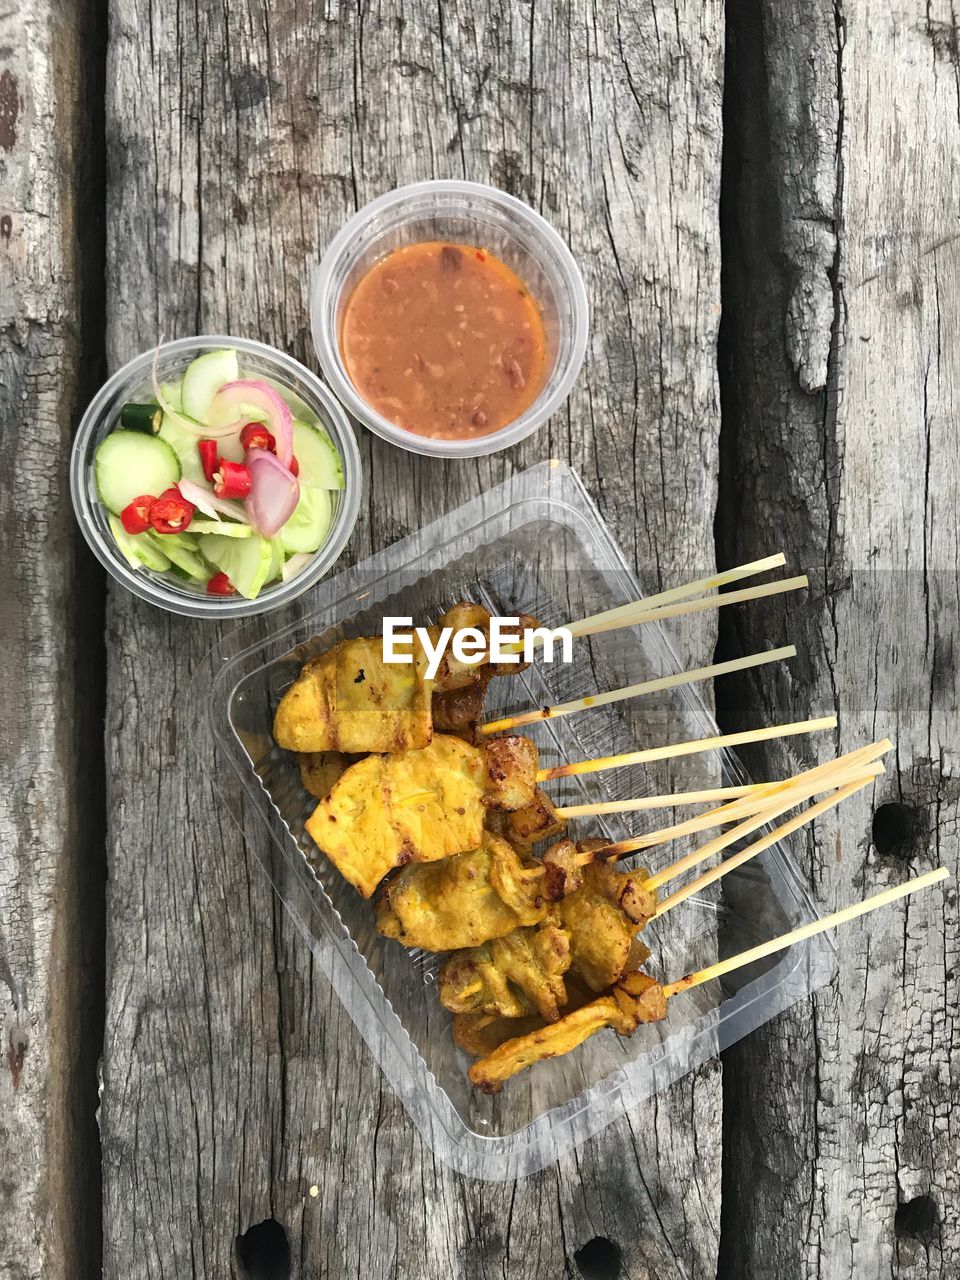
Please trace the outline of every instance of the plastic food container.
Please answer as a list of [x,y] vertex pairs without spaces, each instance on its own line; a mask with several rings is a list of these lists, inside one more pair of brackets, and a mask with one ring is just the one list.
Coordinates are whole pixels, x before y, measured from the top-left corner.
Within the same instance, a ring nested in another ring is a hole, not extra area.
[[[405,450],[440,457],[475,457],[504,449],[534,433],[566,400],[584,359],[588,326],[588,302],[582,276],[566,244],[548,222],[521,201],[492,187],[447,179],[404,186],[373,200],[349,220],[330,244],[320,264],[312,289],[311,308],[313,336],[319,360],[327,381],[351,414],[376,434]],[[346,370],[340,351],[340,325],[344,308],[359,278],[379,259],[398,247],[425,240],[445,240],[476,245],[492,252],[514,270],[540,304],[547,336],[549,372],[541,394],[522,415],[497,432],[467,440],[443,440],[420,436],[398,427],[375,411],[360,397]]]
[[[524,610],[553,625],[637,598],[639,587],[574,473],[559,463],[542,463],[317,589],[303,615],[266,640],[235,633],[232,646],[211,656],[198,684],[216,744],[214,782],[225,794],[227,813],[256,811],[265,827],[251,847],[423,1137],[441,1160],[468,1176],[498,1180],[529,1174],[552,1161],[826,982],[836,969],[830,937],[818,936],[754,966],[671,999],[666,1022],[642,1027],[629,1039],[605,1030],[570,1054],[527,1070],[493,1097],[476,1092],[465,1077],[469,1060],[452,1042],[451,1017],[436,1000],[438,957],[403,948],[375,933],[373,912],[317,850],[303,828],[315,802],[301,787],[295,757],[276,748],[271,739],[272,710],[305,659],[345,635],[376,633],[384,614],[408,614],[423,623],[460,598],[476,598],[504,616]],[[652,951],[647,970],[662,980],[676,979],[719,955],[730,955],[818,916],[788,848],[779,844],[648,926],[642,937]],[[678,669],[675,653],[656,624],[581,640],[574,664],[534,665],[519,675],[491,682],[490,712],[555,703]],[[534,730],[545,764],[713,734],[717,725],[691,686],[539,724]],[[731,754],[716,752],[648,766],[621,769],[546,784],[556,801],[566,803],[744,782],[745,776]],[[616,838],[664,824],[664,810],[571,823],[575,838],[600,833]],[[653,869],[679,857],[680,845],[647,851]]]
[[76,516],[88,544],[111,576],[138,596],[171,612],[190,617],[225,618],[256,615],[287,604],[316,583],[334,564],[356,524],[362,487],[362,472],[355,436],[345,412],[330,391],[312,372],[282,351],[252,340],[216,335],[185,338],[161,345],[158,358],[158,377],[162,383],[178,378],[193,359],[204,352],[229,347],[238,351],[241,376],[267,378],[298,407],[299,415],[317,419],[327,431],[343,459],[344,489],[335,496],[336,510],[327,538],[305,569],[287,582],[268,586],[254,599],[209,596],[166,573],[131,568],[116,546],[95,488],[93,459],[97,445],[116,426],[124,403],[154,400],[151,378],[152,350],[134,358],[107,381],[87,408],[79,427],[71,455],[71,495]]

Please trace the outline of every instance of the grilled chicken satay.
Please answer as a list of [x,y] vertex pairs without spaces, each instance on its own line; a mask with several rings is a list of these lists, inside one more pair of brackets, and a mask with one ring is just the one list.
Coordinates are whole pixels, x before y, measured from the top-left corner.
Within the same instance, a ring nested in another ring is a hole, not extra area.
[[347,769],[314,811],[305,826],[319,848],[364,897],[369,897],[388,871],[411,862],[431,862],[479,847],[487,808],[518,809],[531,805],[536,795],[537,747],[522,736],[497,738],[478,748],[449,735],[437,735],[427,748],[400,753],[368,756]]
[[544,1021],[554,1021],[569,1001],[564,975],[568,972],[594,993],[608,989],[622,974],[644,962],[648,953],[636,936],[656,911],[656,893],[645,887],[646,873],[641,870],[620,872],[600,863],[585,867],[578,887],[554,906],[545,921],[538,926],[518,929],[511,935],[453,955],[440,970],[439,994],[442,1005],[457,1013],[480,1011],[506,1017],[519,1017],[536,1010]]
[[347,769],[361,757],[332,751],[298,753],[298,763],[302,784],[307,791],[318,799],[323,799],[328,795],[334,785]]
[[[281,748],[302,752],[337,751],[359,753],[401,751],[426,747],[433,738],[435,713],[438,729],[449,729],[472,740],[482,712],[483,695],[492,676],[514,674],[523,669],[524,663],[493,664],[480,655],[475,663],[460,662],[448,646],[434,679],[427,679],[428,660],[415,634],[412,638],[412,664],[385,663],[382,637],[362,637],[342,641],[304,665],[298,678],[284,693],[274,719],[274,738]],[[441,617],[438,627],[428,628],[434,643],[445,626],[458,631],[470,626],[488,634],[490,615],[481,605],[458,604]],[[521,628],[536,627],[536,619],[521,614]]]
[[[568,1053],[598,1031],[610,1027],[624,1037],[632,1035],[641,1024],[664,1020],[667,1013],[667,1001],[662,986],[649,976],[640,972],[626,974],[607,992],[569,1012],[555,1022],[530,1029],[491,1048],[469,1068],[468,1077],[482,1092],[497,1093],[505,1081],[536,1063]],[[472,1043],[487,1045],[493,1039],[491,1023],[479,1030]],[[504,1028],[505,1022],[498,1019],[496,1034]],[[461,1027],[461,1044],[465,1032]]]
[[549,908],[544,892],[544,870],[539,863],[524,860],[508,843],[491,832],[482,831],[477,848],[442,861],[404,868],[387,883],[375,907],[378,932],[409,946],[437,952],[466,948],[508,934],[519,926],[537,924],[546,918]]
[[488,809],[486,821],[487,827],[509,841],[514,847],[527,850],[540,841],[562,836],[566,823],[558,814],[548,795],[538,787],[530,803],[514,810]]

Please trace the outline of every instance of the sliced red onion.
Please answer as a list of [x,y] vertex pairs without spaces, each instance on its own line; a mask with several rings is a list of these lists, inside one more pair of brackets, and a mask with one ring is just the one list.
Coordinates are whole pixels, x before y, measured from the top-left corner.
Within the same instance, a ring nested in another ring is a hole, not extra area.
[[251,489],[246,501],[246,507],[258,532],[265,537],[273,537],[292,515],[298,503],[300,490],[298,481],[277,456],[264,449],[250,449],[244,457],[251,476]]
[[[254,407],[266,414],[266,423],[276,442],[276,456],[284,467],[289,467],[293,454],[293,418],[289,407],[280,395],[265,382],[257,380],[237,380],[223,385],[217,393],[211,404],[208,416],[214,421],[222,415],[236,411],[235,416],[242,418],[244,407]],[[233,423],[231,429],[236,430],[237,424]]]
[[174,409],[163,395],[159,381],[157,368],[160,345],[154,351],[152,366],[152,385],[155,398],[163,413],[184,430],[197,438],[223,439],[228,436],[238,433],[243,426],[243,422],[234,422],[214,428],[198,423],[192,418]]
[[182,478],[177,484],[183,498],[197,506],[208,517],[219,520],[221,514],[248,525],[252,523],[242,504],[232,500],[219,498],[209,490],[192,481]]

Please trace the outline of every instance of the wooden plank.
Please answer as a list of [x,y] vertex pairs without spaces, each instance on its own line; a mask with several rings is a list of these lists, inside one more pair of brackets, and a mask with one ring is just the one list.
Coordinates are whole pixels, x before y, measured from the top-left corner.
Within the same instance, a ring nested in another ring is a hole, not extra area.
[[[801,567],[820,570],[807,609],[780,601],[731,621],[737,646],[785,633],[807,657],[792,664],[790,680],[768,670],[732,694],[723,716],[730,728],[772,708],[792,716],[838,707],[840,748],[887,733],[897,742],[889,776],[797,846],[819,901],[829,910],[940,862],[957,872],[958,768],[956,746],[957,529],[957,308],[960,259],[954,215],[960,168],[956,99],[956,25],[950,6],[866,3],[856,7],[764,3],[734,7],[729,72],[739,85],[727,123],[730,166],[726,191],[728,265],[724,346],[725,423],[729,424],[723,484],[723,554],[735,561],[776,539]],[[956,1018],[957,897],[952,883],[946,891],[848,928],[839,940],[839,977],[833,985],[734,1049],[725,1059],[728,1152],[721,1275],[746,1280],[791,1276],[941,1278],[960,1273],[960,1131],[956,1116],[958,1037]],[[775,750],[756,754],[760,772],[785,763]]]
[[[514,471],[548,455],[572,459],[651,585],[669,584],[711,567],[718,424],[714,350],[719,298],[717,230],[722,42],[720,4],[529,5],[449,3],[428,13],[389,2],[372,9],[298,2],[230,10],[229,27],[211,6],[170,11],[142,0],[112,0],[108,86],[109,359],[113,365],[167,335],[216,330],[262,336],[312,363],[307,319],[308,275],[328,239],[356,206],[398,182],[450,174],[494,182],[528,199],[556,224],[583,265],[595,311],[588,366],[570,405],[537,438],[509,455],[457,466],[419,460],[361,436],[368,497],[349,554],[384,545]],[[214,642],[219,629],[170,620],[115,592],[109,604],[109,969],[103,1100],[105,1276],[235,1274],[234,1237],[271,1216],[287,1231],[293,1275],[416,1277],[578,1275],[576,1253],[596,1236],[612,1240],[630,1277],[713,1277],[718,1235],[720,1083],[716,1064],[697,1073],[557,1166],[514,1186],[466,1182],[438,1164],[419,1139],[348,1019],[277,907],[234,827],[218,811],[191,753],[204,748],[183,718],[193,657]],[[682,631],[687,656],[702,663],[713,650],[715,619],[704,617]]]
[[102,251],[94,207],[103,192],[97,152],[99,26],[92,5],[39,0],[30,6],[4,6],[0,16],[0,414],[5,458],[0,498],[4,575],[0,644],[4,657],[4,692],[0,708],[0,996],[0,1272],[11,1280],[88,1277],[99,1273],[99,1164],[95,1115],[102,980],[102,763],[99,748],[102,687],[102,590],[72,517],[67,468],[72,427],[99,374]]

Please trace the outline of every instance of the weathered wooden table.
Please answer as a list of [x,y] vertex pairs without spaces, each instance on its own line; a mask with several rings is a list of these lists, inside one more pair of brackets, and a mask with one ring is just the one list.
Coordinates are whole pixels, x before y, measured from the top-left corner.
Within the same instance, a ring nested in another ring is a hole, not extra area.
[[[520,449],[475,463],[441,466],[361,437],[367,502],[347,554],[355,560],[545,455],[571,459],[648,583],[667,584],[781,547],[815,578],[806,612],[780,601],[722,620],[718,646],[727,652],[786,632],[803,651],[792,667],[718,689],[720,722],[729,727],[839,708],[838,740],[806,747],[824,754],[887,731],[898,740],[892,772],[806,839],[810,886],[827,909],[942,860],[957,871],[958,446],[960,293],[958,28],[947,0],[734,0],[622,0],[337,4],[332,0],[27,0],[0,11],[0,368],[5,694],[0,707],[0,1277],[109,1277],[599,1277],[948,1280],[960,1274],[958,932],[956,890],[909,903],[844,933],[836,982],[550,1169],[515,1185],[470,1183],[437,1164],[420,1140],[194,764],[188,687],[194,664],[219,631],[165,616],[105,585],[72,522],[66,478],[71,429],[105,372],[166,336],[218,331],[261,337],[313,364],[307,317],[308,274],[334,230],[364,201],[402,181],[453,174],[498,184],[540,208],[569,241],[585,272],[594,315],[587,364],[566,410]],[[718,643],[715,617],[681,631],[685,654],[704,662]],[[773,749],[748,761],[761,774],[782,765]]]

